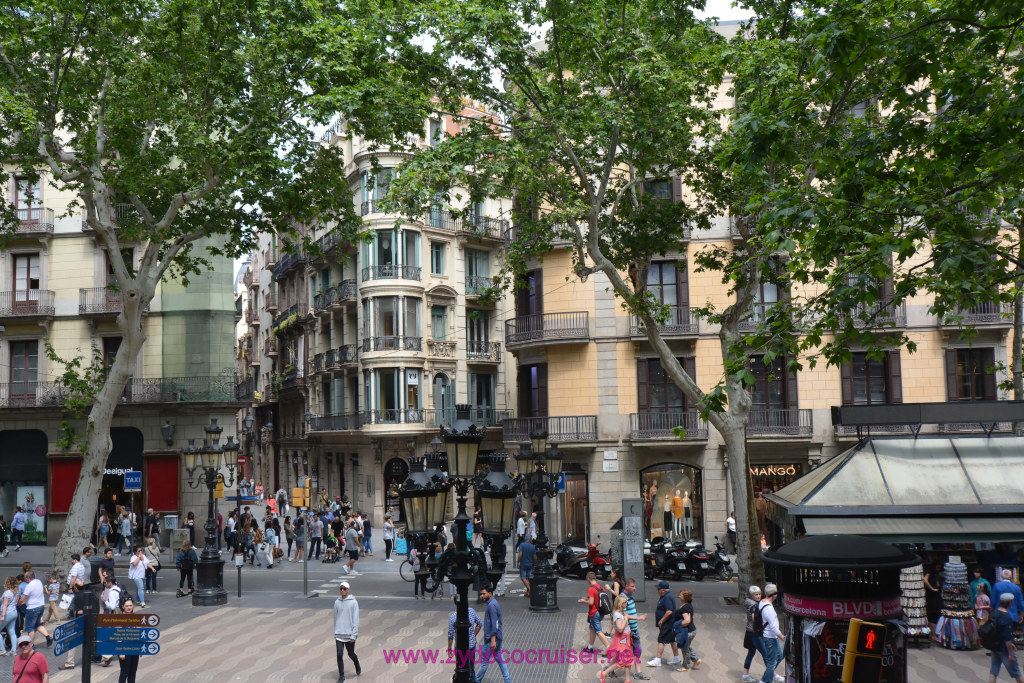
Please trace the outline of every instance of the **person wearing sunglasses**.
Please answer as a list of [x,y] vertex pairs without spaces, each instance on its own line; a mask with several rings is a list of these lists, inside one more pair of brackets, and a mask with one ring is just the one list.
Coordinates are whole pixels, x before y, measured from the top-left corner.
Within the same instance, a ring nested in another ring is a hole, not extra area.
[[19,683],[49,683],[49,667],[45,655],[34,651],[31,636],[24,632],[17,640],[17,654],[13,666],[13,679]]

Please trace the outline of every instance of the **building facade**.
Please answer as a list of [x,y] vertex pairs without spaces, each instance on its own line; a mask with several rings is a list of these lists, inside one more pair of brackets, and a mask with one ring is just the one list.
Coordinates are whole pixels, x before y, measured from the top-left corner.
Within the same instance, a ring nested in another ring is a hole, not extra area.
[[[38,182],[16,176],[5,190],[20,221],[0,254],[0,424],[0,510],[8,521],[19,504],[31,515],[26,528],[26,541],[54,543],[61,534],[81,468],[81,454],[58,448],[61,423],[68,419],[81,432],[85,420],[74,420],[63,410],[64,388],[57,379],[65,368],[47,357],[45,344],[48,340],[59,358],[83,357],[87,363],[94,348],[110,363],[122,342],[116,319],[123,306],[105,253],[81,215],[66,215],[74,195],[54,189],[45,173]],[[230,435],[238,407],[231,332],[234,322],[230,260],[213,257],[214,270],[191,280],[188,288],[173,280],[161,284],[144,319],[145,341],[115,414],[111,429],[112,448],[96,507],[112,513],[119,504],[141,514],[148,507],[179,518],[191,509],[204,519],[206,492],[189,489],[181,450],[190,438],[202,443],[204,426],[216,418]],[[142,472],[142,490],[125,492],[126,472]],[[138,262],[142,252],[140,245],[121,244],[126,254]],[[126,215],[128,206],[117,206],[114,215]]]

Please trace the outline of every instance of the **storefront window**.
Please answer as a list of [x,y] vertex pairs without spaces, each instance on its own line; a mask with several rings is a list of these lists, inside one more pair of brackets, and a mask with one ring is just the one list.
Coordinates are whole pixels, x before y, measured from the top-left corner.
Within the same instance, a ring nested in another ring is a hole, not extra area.
[[21,507],[25,520],[22,543],[46,543],[47,499],[46,495],[47,477],[47,442],[45,433],[37,430],[7,430],[0,433],[0,470],[4,475],[0,485],[0,512],[3,516],[9,534],[17,507]]
[[641,471],[641,493],[645,503],[645,525],[649,538],[663,537],[667,540],[703,539],[702,488],[701,470],[682,464],[662,464]]

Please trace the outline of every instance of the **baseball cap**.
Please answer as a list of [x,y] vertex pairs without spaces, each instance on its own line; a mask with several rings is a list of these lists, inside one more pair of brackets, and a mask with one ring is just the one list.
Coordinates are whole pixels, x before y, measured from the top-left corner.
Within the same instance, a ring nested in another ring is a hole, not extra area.
[[657,589],[666,589],[666,590],[670,589],[670,584],[666,581],[662,580],[664,581],[660,581],[657,585]]
[[32,639],[30,635],[24,633],[17,638],[17,644],[20,645],[24,643],[31,643]]
[[349,589],[350,587],[349,583],[345,581],[343,581],[342,583],[341,581],[339,588],[342,588]]

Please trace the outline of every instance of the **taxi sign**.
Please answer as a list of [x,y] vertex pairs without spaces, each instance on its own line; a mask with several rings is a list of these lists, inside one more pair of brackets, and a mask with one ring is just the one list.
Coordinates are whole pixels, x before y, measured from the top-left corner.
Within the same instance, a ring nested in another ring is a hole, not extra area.
[[154,614],[136,614],[103,614],[97,615],[97,626],[102,627],[155,627],[160,623],[160,619],[158,615]]

